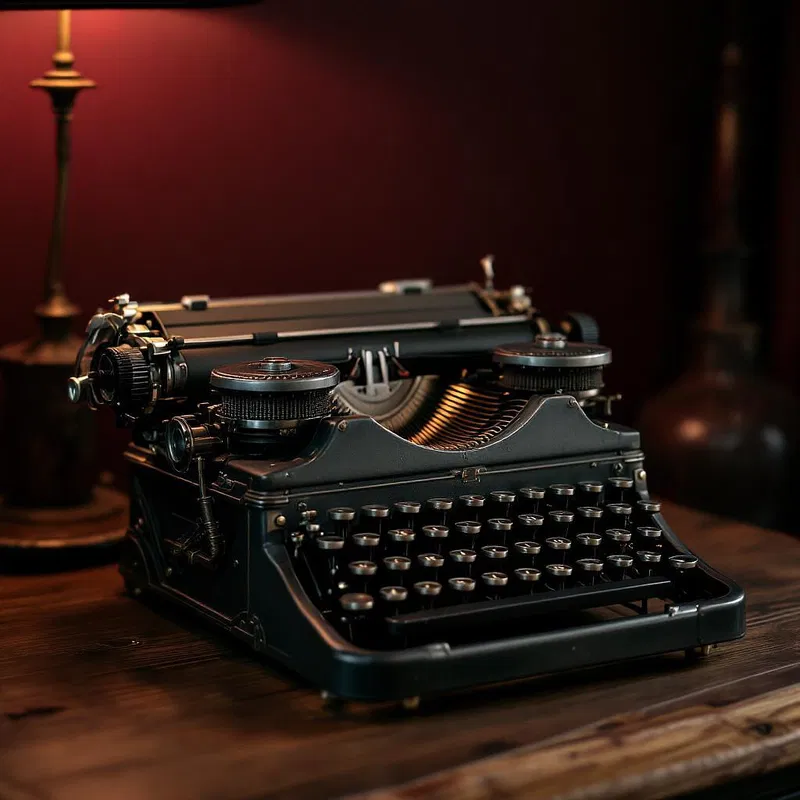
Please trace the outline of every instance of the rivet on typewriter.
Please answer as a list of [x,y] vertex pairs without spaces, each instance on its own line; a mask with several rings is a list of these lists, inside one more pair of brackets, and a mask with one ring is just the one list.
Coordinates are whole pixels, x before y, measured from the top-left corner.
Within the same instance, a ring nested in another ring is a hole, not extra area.
[[493,543],[505,546],[508,534],[513,528],[513,523],[511,519],[505,518],[492,518],[487,521],[487,527],[490,533],[490,538]]
[[422,528],[422,533],[435,552],[441,553],[442,544],[449,537],[449,529],[443,525],[427,525]]
[[629,504],[623,503],[613,503],[605,505],[606,519],[607,527],[620,528],[626,528],[630,526],[633,509]]
[[564,564],[566,560],[567,551],[571,549],[571,540],[565,537],[549,537],[545,542],[548,554],[548,561]]
[[370,579],[374,577],[377,571],[377,565],[373,562],[365,560],[351,562],[348,566],[349,570],[354,579],[354,583],[361,583],[364,592],[368,591],[371,581]]
[[620,554],[624,553],[632,539],[632,535],[630,531],[626,529],[614,528],[610,528],[604,534],[606,542],[607,551],[612,554]]
[[593,585],[600,579],[603,568],[603,563],[600,559],[592,558],[581,558],[576,561],[575,565],[578,570],[581,582],[586,584]]
[[457,549],[450,551],[449,555],[454,568],[461,576],[468,577],[472,574],[473,565],[477,559],[477,554],[474,550],[468,549]]
[[561,590],[566,588],[567,581],[573,573],[572,566],[565,564],[556,563],[554,564],[549,564],[545,567],[548,578],[548,585],[557,590]]
[[444,557],[437,553],[424,553],[417,556],[417,561],[425,580],[435,581],[438,577],[438,573],[444,564]]
[[453,506],[453,502],[452,498],[439,497],[431,498],[426,501],[426,509],[429,513],[432,520],[437,524],[443,526],[447,525],[448,517],[448,512],[450,512]]
[[383,559],[384,568],[392,573],[392,579],[401,585],[405,583],[405,574],[410,571],[412,566],[412,562],[410,558],[402,556],[388,556]]
[[660,552],[641,550],[636,552],[636,557],[638,564],[638,569],[641,575],[645,577],[649,577],[655,574],[658,565],[661,561],[662,556]]
[[367,560],[374,560],[375,553],[380,545],[380,536],[376,533],[360,533],[352,535],[351,540],[357,553],[361,554]]
[[579,552],[582,557],[595,558],[602,544],[602,538],[600,534],[582,533],[577,535],[576,541],[579,548]]
[[414,584],[414,590],[424,608],[428,608],[432,607],[436,597],[440,596],[442,589],[442,585],[435,581],[421,581]]
[[382,535],[385,521],[389,517],[390,509],[384,505],[370,504],[362,506],[360,515],[362,526],[378,533]]
[[632,478],[621,476],[608,478],[608,490],[606,500],[608,502],[624,503],[630,491],[634,487],[634,482]]
[[394,510],[397,520],[401,523],[400,527],[404,527],[413,530],[421,510],[421,503],[412,501],[399,501],[394,504]]
[[569,507],[570,499],[574,496],[575,490],[575,486],[568,484],[553,484],[548,487],[549,499],[549,503],[552,509],[561,510],[565,510]]
[[601,506],[603,502],[604,483],[597,481],[582,481],[577,484],[579,493],[579,502],[584,505],[589,506]]
[[408,590],[401,586],[385,586],[380,589],[379,594],[385,610],[388,615],[393,616],[401,613],[402,607],[406,601],[408,596]]
[[489,497],[493,508],[493,516],[500,518],[507,518],[510,516],[511,508],[516,499],[516,494],[509,490],[498,490],[490,493]]
[[481,531],[482,527],[480,522],[472,520],[458,521],[455,526],[460,535],[463,544],[465,544],[471,549],[475,549],[476,542],[477,538]]
[[461,602],[467,602],[474,594],[476,587],[476,582],[473,578],[465,576],[452,577],[448,581],[448,587]]
[[541,545],[533,541],[521,541],[514,544],[514,550],[517,557],[517,563],[522,563],[525,568],[533,565],[535,557],[541,553]]
[[574,520],[574,513],[567,510],[553,510],[548,513],[548,517],[550,532],[557,536],[568,537],[570,527]]
[[389,550],[394,554],[403,555],[408,556],[411,544],[414,542],[416,536],[413,530],[405,528],[389,530],[388,535],[390,542]]
[[514,570],[514,576],[517,589],[522,592],[533,593],[538,585],[541,578],[541,570],[531,567],[522,567]]
[[522,487],[519,491],[522,498],[522,506],[525,512],[539,513],[541,509],[541,501],[545,499],[546,491],[543,487],[532,486]]
[[502,572],[496,571],[482,573],[481,578],[484,585],[484,591],[487,599],[501,599],[505,594],[504,590],[507,586],[509,581],[508,575]]
[[545,519],[543,515],[534,513],[524,513],[517,516],[517,522],[521,529],[521,533],[530,540],[535,540],[538,534],[544,525]]
[[577,509],[578,521],[578,526],[579,532],[590,533],[595,533],[599,524],[598,520],[602,519],[604,512],[602,508],[595,506],[582,506]]
[[331,508],[328,512],[328,517],[334,524],[336,533],[346,538],[348,534],[350,523],[355,519],[355,513],[354,509],[345,507]]
[[645,526],[641,526],[636,528],[635,532],[637,545],[646,550],[653,550],[661,547],[662,535],[661,529],[655,527]]
[[630,571],[633,565],[633,559],[631,556],[617,553],[608,555],[606,559],[606,570],[609,578],[613,580],[623,580],[629,577]]

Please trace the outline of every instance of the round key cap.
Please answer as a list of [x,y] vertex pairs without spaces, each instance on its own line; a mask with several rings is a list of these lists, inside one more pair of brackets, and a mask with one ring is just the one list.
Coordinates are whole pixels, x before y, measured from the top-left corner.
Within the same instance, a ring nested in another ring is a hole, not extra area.
[[500,587],[508,585],[508,575],[504,573],[496,571],[492,571],[481,574],[481,579],[486,586],[493,587]]
[[481,531],[482,527],[480,522],[472,520],[466,520],[455,523],[455,527],[457,532],[462,543],[474,549],[477,538]]
[[373,562],[365,560],[360,560],[349,563],[348,567],[351,573],[356,576],[363,577],[370,577],[375,575],[377,570],[377,565]]
[[533,592],[541,578],[541,570],[531,567],[522,567],[514,570],[514,579],[520,591],[525,592]]
[[570,527],[574,521],[574,513],[567,510],[559,509],[548,512],[548,520],[550,532],[556,535],[565,537],[569,535]]
[[415,583],[413,587],[415,592],[419,595],[424,597],[431,598],[438,596],[442,590],[442,585],[435,581],[422,581]]
[[365,552],[372,553],[380,544],[380,536],[375,533],[360,533],[352,535],[351,539],[354,546],[359,550],[363,549]]
[[384,568],[397,576],[390,579],[403,583],[403,576],[412,568],[412,560],[403,556],[388,556],[383,559]]
[[425,553],[418,555],[417,560],[418,565],[422,571],[421,574],[431,579],[435,579],[438,575],[438,571],[444,564],[444,557],[437,553]]
[[361,511],[362,515],[371,519],[383,519],[388,517],[390,513],[390,509],[384,505],[369,504],[362,506]]
[[603,570],[603,563],[600,559],[592,558],[581,558],[576,561],[575,564],[582,581],[593,585],[599,578]]
[[488,520],[486,526],[490,541],[496,544],[505,545],[509,534],[513,528],[513,524],[512,520],[505,518],[493,518]]
[[522,504],[526,511],[538,513],[546,494],[545,488],[537,486],[528,486],[520,488],[519,493],[522,499]]
[[453,506],[453,502],[452,498],[436,497],[438,498],[431,498],[426,501],[426,506],[429,510],[442,511],[447,511],[451,510]]
[[388,613],[399,613],[401,605],[407,600],[408,594],[408,590],[401,586],[383,586],[379,592],[381,599],[387,607]]
[[635,537],[638,544],[648,551],[660,547],[662,539],[662,532],[659,528],[647,526],[640,526],[635,529]]
[[661,512],[661,503],[659,502],[647,500],[639,500],[636,504],[636,509],[650,515],[656,514]]
[[577,509],[578,530],[581,532],[594,533],[598,529],[599,521],[603,516],[603,509],[595,506],[582,506]]
[[571,577],[573,570],[571,565],[557,563],[555,564],[549,564],[545,567],[548,578],[548,583],[557,589],[561,589],[565,588],[567,579]]
[[371,610],[374,604],[374,600],[371,595],[363,593],[348,593],[341,596],[339,601],[342,608],[347,611],[352,611],[361,612]]
[[518,525],[525,536],[530,539],[535,539],[537,535],[543,527],[545,522],[545,516],[534,513],[526,513],[518,516],[517,521]]
[[408,555],[410,545],[415,541],[415,532],[410,529],[405,528],[389,530],[387,535],[390,541],[390,550],[394,553],[401,555]]
[[601,506],[602,500],[604,489],[604,483],[597,481],[582,481],[577,484],[578,491],[581,502],[588,506]]
[[345,541],[343,537],[328,534],[324,534],[317,537],[315,541],[318,549],[322,551],[333,551],[344,549]]
[[696,568],[699,561],[697,557],[687,554],[677,554],[669,557],[670,566],[676,570],[683,572]]
[[413,529],[421,510],[421,503],[412,501],[399,501],[394,504],[394,512],[397,518],[405,523],[403,527]]
[[498,561],[507,558],[509,550],[505,546],[490,545],[481,547],[481,553],[484,558]]
[[647,577],[651,577],[655,573],[662,558],[662,553],[653,551],[641,550],[636,552],[636,557],[640,573]]
[[429,544],[435,545],[439,547],[443,541],[449,537],[449,528],[441,525],[429,525],[422,528],[422,532],[424,537],[429,540]]
[[551,484],[548,488],[549,500],[551,507],[555,510],[565,510],[569,507],[571,499],[575,493],[575,487],[570,484],[560,484]]
[[465,599],[476,590],[476,582],[473,578],[461,576],[457,577],[453,577],[448,580],[448,587],[453,591],[458,593]]
[[469,495],[463,495],[459,497],[459,506],[464,509],[482,509],[485,503],[485,498],[481,495],[467,494]]
[[576,536],[576,542],[579,548],[581,554],[585,554],[585,557],[594,558],[602,544],[602,538],[599,534],[585,533],[581,533]]
[[628,545],[631,541],[632,535],[630,531],[626,529],[611,528],[606,531],[604,535],[608,552],[621,554],[626,550]]
[[531,541],[521,541],[514,544],[514,549],[515,553],[521,560],[525,562],[526,566],[531,564],[535,556],[539,555],[541,551],[541,546],[539,543]]
[[516,499],[516,494],[509,490],[498,490],[490,493],[489,498],[491,502],[490,514],[493,510],[493,516],[496,518],[508,518],[510,515],[510,510]]
[[456,572],[458,572],[466,576],[470,575],[472,571],[472,565],[477,561],[477,554],[474,550],[468,549],[458,549],[450,551],[449,556]]
[[571,549],[571,542],[568,538],[562,537],[551,537],[545,540],[545,544],[550,554],[550,559],[556,562],[565,563],[567,551]]
[[606,557],[606,569],[609,575],[612,580],[623,580],[629,576],[629,572],[633,564],[633,557],[623,554],[612,554]]
[[634,482],[631,478],[622,476],[608,478],[608,483],[607,500],[611,502],[624,502],[628,492],[633,489]]
[[612,503],[605,506],[607,523],[610,527],[623,528],[629,527],[633,510],[630,505],[623,503]]
[[340,521],[347,522],[353,521],[355,517],[355,510],[348,507],[339,507],[335,508],[329,509],[328,514],[329,519],[333,521],[340,522]]

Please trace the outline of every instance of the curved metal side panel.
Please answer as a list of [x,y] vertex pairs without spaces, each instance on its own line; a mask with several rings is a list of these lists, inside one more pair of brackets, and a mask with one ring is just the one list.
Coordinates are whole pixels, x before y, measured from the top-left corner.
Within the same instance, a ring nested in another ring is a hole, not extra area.
[[574,400],[566,396],[548,396],[531,400],[515,422],[486,446],[460,451],[441,451],[414,444],[384,428],[372,418],[359,416],[335,418],[323,422],[305,457],[267,467],[263,460],[232,459],[227,465],[228,470],[248,477],[255,490],[287,490],[302,486],[322,485],[334,481],[362,480],[439,471],[487,467],[518,461],[553,460],[592,453],[626,453],[639,448],[639,433],[619,426],[602,427],[592,422]]

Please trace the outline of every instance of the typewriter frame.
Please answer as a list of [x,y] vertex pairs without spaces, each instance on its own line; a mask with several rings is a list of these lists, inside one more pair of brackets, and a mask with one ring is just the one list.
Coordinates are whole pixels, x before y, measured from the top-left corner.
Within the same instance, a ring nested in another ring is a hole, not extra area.
[[[302,586],[292,560],[290,534],[301,525],[303,512],[325,496],[337,498],[329,504],[357,506],[390,487],[397,500],[412,487],[415,494],[457,495],[479,487],[481,492],[534,482],[543,469],[567,484],[591,477],[631,476],[639,498],[649,498],[638,432],[616,425],[591,421],[573,398],[566,396],[533,397],[513,425],[485,446],[466,451],[444,452],[414,445],[365,416],[332,417],[322,422],[305,458],[283,463],[220,456],[211,466],[209,486],[221,526],[237,532],[229,539],[225,562],[213,572],[196,567],[180,571],[164,557],[162,525],[180,510],[191,517],[198,484],[188,475],[177,475],[147,448],[131,445],[126,455],[133,468],[131,523],[124,546],[120,568],[129,591],[164,596],[196,613],[335,696],[363,700],[390,700],[448,691],[614,661],[696,648],[739,638],[744,634],[744,592],[701,560],[698,566],[705,582],[717,589],[715,597],[672,605],[663,612],[456,646],[444,640],[398,650],[365,650],[350,643],[327,623]],[[689,552],[659,514],[657,520],[668,543],[679,552]],[[569,589],[578,604],[582,595],[599,596],[597,587]],[[413,462],[413,474],[403,470]]]

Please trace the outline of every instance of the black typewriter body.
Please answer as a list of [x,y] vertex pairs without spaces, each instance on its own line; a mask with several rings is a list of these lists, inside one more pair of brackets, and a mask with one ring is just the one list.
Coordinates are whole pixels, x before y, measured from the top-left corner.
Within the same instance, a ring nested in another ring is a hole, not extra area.
[[[74,399],[113,407],[135,434],[126,456],[132,467],[131,520],[119,567],[134,595],[152,594],[186,607],[334,696],[367,700],[401,699],[617,660],[700,648],[743,636],[744,596],[740,588],[687,550],[649,496],[639,434],[606,418],[600,366],[611,354],[595,342],[592,321],[577,314],[561,331],[551,331],[517,289],[504,294],[473,286],[433,290],[415,285],[370,293],[299,298],[211,302],[186,297],[182,304],[135,306],[123,297],[111,314],[93,318],[71,391]],[[385,309],[369,318],[376,303]]]

